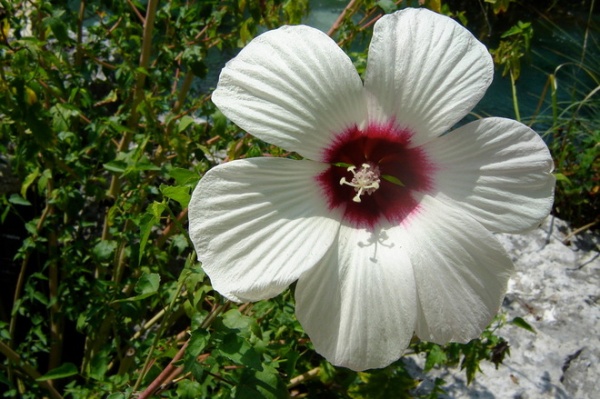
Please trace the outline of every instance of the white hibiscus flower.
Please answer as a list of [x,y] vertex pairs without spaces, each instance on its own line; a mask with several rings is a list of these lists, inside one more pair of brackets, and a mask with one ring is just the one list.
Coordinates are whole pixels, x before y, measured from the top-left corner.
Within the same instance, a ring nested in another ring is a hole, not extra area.
[[384,367],[400,357],[414,335],[440,344],[450,341],[466,342],[479,336],[500,306],[513,265],[491,232],[520,232],[534,227],[549,214],[553,199],[552,161],[546,145],[534,131],[513,120],[487,117],[444,134],[473,108],[492,81],[493,63],[484,45],[453,20],[423,9],[407,9],[381,18],[375,25],[364,84],[346,54],[324,33],[306,26],[288,26],[261,34],[224,67],[212,100],[238,126],[265,141],[302,155],[305,159],[261,158],[237,160],[212,168],[196,186],[189,208],[190,236],[215,290],[233,301],[255,301],[276,296],[296,280],[296,315],[319,352],[334,364],[357,370]]

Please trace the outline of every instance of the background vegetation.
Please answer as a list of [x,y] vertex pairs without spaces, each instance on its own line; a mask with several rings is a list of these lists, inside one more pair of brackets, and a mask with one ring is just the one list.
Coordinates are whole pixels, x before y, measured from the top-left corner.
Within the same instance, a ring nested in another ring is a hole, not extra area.
[[[254,139],[228,122],[209,100],[221,66],[258,33],[285,24],[299,24],[310,10],[309,0],[154,0],[100,1],[0,0],[0,239],[2,243],[0,271],[0,391],[7,397],[36,398],[145,398],[154,394],[176,398],[265,398],[298,397],[365,398],[414,396],[419,381],[410,376],[401,360],[383,370],[360,373],[333,367],[315,353],[295,317],[291,290],[273,300],[241,305],[230,304],[213,291],[196,258],[186,231],[187,207],[192,189],[205,171],[220,161],[266,154],[280,155],[280,150]],[[582,229],[598,227],[600,179],[598,93],[600,86],[600,58],[594,2],[487,0],[478,2],[429,0],[423,5],[461,20],[489,46],[512,91],[502,100],[512,105],[514,116],[535,127],[551,146],[559,180],[554,213]],[[452,344],[445,347],[415,341],[409,351],[424,353],[427,369],[444,364],[460,365],[471,380],[482,360],[500,364],[510,347],[500,336],[505,322],[530,328],[522,319],[506,320],[501,314],[481,338],[466,345]],[[381,15],[418,2],[352,0],[328,32],[352,55],[360,71],[364,69],[366,55],[359,44],[369,39],[373,21]],[[522,67],[532,59],[531,44],[536,38],[531,21],[544,21],[552,33],[562,34],[572,51],[554,50],[556,57],[549,71],[539,71],[547,85],[538,93],[522,93],[517,89]],[[554,22],[564,18],[581,21],[583,36],[571,37]],[[534,95],[535,112],[521,115],[522,97]],[[440,379],[426,397],[436,397],[445,384]]]

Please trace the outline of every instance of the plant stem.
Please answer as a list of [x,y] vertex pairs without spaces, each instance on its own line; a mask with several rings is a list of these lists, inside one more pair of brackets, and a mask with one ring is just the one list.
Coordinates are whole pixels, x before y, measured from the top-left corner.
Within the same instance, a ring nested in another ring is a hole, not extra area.
[[[62,329],[63,322],[60,313],[60,301],[58,300],[59,292],[59,268],[58,261],[59,257],[57,232],[53,229],[48,232],[48,283],[50,307],[50,348],[48,369],[51,370],[59,366],[61,361],[62,349],[63,342]],[[52,204],[53,180],[49,178],[46,189],[47,193],[46,200],[48,204]],[[54,206],[49,206],[50,214],[54,213]]]
[[[12,303],[14,307],[19,302],[25,281],[27,268],[31,255],[31,250],[28,250],[23,257],[19,273],[16,284]],[[15,308],[11,313],[11,318],[9,324],[9,335],[10,339],[9,343],[9,347],[14,347],[15,343],[15,337],[18,313]],[[32,238],[35,239],[39,233],[48,216],[52,211],[52,206],[48,203],[47,203],[36,225],[36,231]],[[12,372],[10,366],[8,369],[9,379],[11,379]]]
[[356,9],[353,10],[354,7],[359,0],[351,0],[340,14],[327,33],[328,36],[332,37],[337,31],[340,27],[345,18],[352,15],[356,12]]
[[[146,373],[149,367],[151,361],[154,354],[154,350],[158,344],[160,338],[165,330],[168,323],[164,322],[160,326],[155,336],[151,347],[149,348],[147,356],[144,364],[136,382],[133,388],[134,391],[136,391],[140,385],[142,380]],[[174,309],[175,303],[179,297],[185,283],[185,279],[182,279],[179,283],[176,292],[171,301],[165,314],[169,313]],[[183,346],[187,346],[187,343]]]
[[[35,368],[28,363],[22,360],[18,354],[14,351],[6,344],[2,341],[0,341],[0,351],[9,361],[13,363],[19,368],[28,376],[32,379],[36,380],[42,376]],[[58,391],[47,381],[38,381],[39,385],[48,391],[50,395],[54,399],[62,399],[62,397]]]
[[316,367],[302,374],[291,379],[289,384],[287,386],[288,389],[290,389],[301,384],[302,383],[306,381],[314,378],[317,377],[320,371],[320,367]]
[[[136,399],[147,399],[155,393],[157,389],[167,381],[170,376],[176,376],[178,373],[173,372],[179,367],[175,365],[183,356],[190,341],[188,339],[169,363],[163,370],[142,393]],[[228,301],[214,308],[205,319],[200,327],[200,328],[207,329],[217,316],[224,311],[230,306],[231,302]],[[139,385],[137,383],[133,390],[135,391]]]
[[83,51],[82,47],[83,35],[83,22],[85,15],[86,0],[81,0],[78,14],[77,27],[77,41],[74,62],[74,66],[78,69],[81,67],[83,59]]
[[521,119],[518,102],[517,93],[516,83],[515,76],[512,70],[510,72],[511,83],[512,95],[513,104],[515,115],[515,119],[520,122],[522,120]]
[[[152,40],[152,36],[158,1],[158,0],[148,0],[146,16],[144,20],[142,47],[139,64],[139,66],[142,70],[137,73],[136,83],[134,88],[133,99],[131,106],[131,113],[127,125],[128,129],[122,137],[117,149],[118,152],[122,152],[128,147],[133,135],[132,133],[137,125],[139,118],[138,106],[142,101],[144,97],[144,87],[146,76],[146,72],[150,64],[150,60]],[[114,198],[120,193],[120,180],[117,175],[113,175],[110,186],[108,196]]]

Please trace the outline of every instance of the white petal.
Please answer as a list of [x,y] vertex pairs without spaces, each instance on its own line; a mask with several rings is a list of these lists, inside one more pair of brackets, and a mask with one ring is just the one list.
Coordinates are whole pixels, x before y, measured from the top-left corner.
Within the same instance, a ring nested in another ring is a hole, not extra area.
[[424,148],[430,159],[435,160],[438,170],[435,177],[436,196],[443,201],[451,200],[457,206],[468,213],[491,231],[500,232],[521,232],[537,226],[550,212],[553,201],[555,179],[552,174],[553,164],[548,148],[538,134],[524,125],[512,120],[499,118],[486,118],[466,125],[425,145]]
[[342,366],[355,370],[384,367],[399,358],[407,347],[414,332],[416,315],[415,286],[412,268],[406,254],[394,235],[394,228],[373,233],[342,225],[337,244],[323,261],[299,279],[296,289],[296,313],[300,322],[311,339],[317,351],[335,365]]
[[263,140],[313,160],[322,160],[322,149],[330,144],[332,135],[343,131],[349,126],[362,123],[366,118],[366,104],[362,82],[351,61],[332,39],[320,31],[306,26],[285,26],[278,29],[264,33],[252,41],[232,60],[228,63],[221,73],[218,85],[212,96],[213,101],[225,115],[243,129]]
[[413,144],[421,144],[443,133],[466,115],[483,96],[493,77],[493,61],[485,46],[481,43],[467,30],[451,19],[425,9],[408,9],[382,17],[376,24],[369,50],[365,86],[373,97],[369,112],[371,119],[385,121],[395,117],[397,125],[414,130]]
[[335,214],[327,209],[326,201],[315,178],[327,166],[311,161],[300,161],[278,158],[255,158],[246,160],[236,160],[213,168],[204,176],[194,191],[189,206],[189,225],[190,235],[204,269],[210,278],[214,289],[233,301],[253,301],[270,298],[278,294],[321,259],[334,241],[340,223]]
[[478,337],[497,312],[501,304],[513,266],[505,251],[491,233],[473,219],[429,196],[425,196],[420,199],[420,212],[408,220],[402,231],[402,239],[403,247],[408,253],[413,266],[417,288],[419,315],[417,322],[416,333],[421,339],[439,343],[446,343],[452,341],[465,342]]

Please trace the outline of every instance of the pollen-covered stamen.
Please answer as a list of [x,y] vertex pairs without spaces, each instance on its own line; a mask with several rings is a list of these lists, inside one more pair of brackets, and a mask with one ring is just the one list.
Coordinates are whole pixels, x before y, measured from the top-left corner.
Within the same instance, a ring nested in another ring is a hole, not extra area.
[[340,185],[346,184],[354,188],[357,193],[353,198],[353,202],[361,203],[361,195],[365,193],[370,195],[378,189],[380,185],[380,170],[376,165],[372,166],[364,162],[358,170],[356,170],[356,166],[351,166],[346,169],[354,175],[352,179],[349,183],[344,176],[340,180]]

